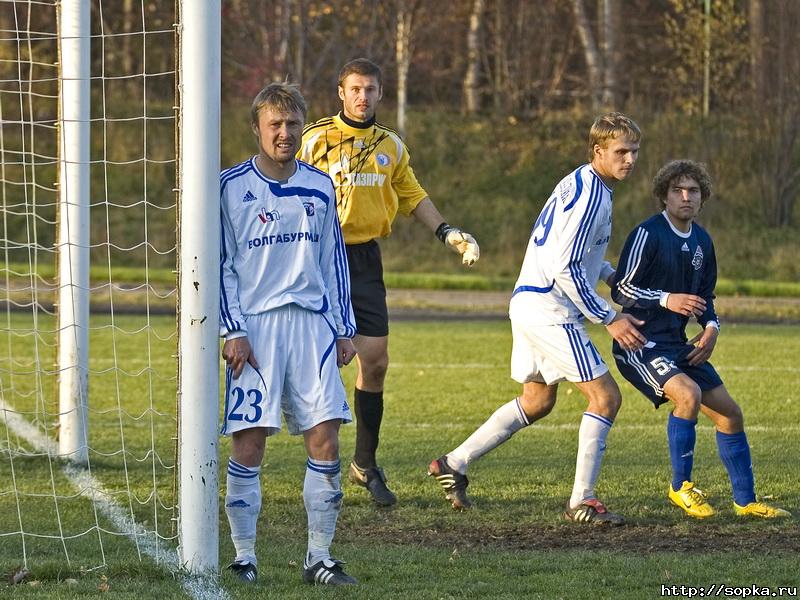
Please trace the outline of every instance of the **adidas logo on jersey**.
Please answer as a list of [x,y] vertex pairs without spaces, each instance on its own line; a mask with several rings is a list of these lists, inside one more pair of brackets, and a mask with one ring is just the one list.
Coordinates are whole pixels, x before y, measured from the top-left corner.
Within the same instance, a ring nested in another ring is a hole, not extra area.
[[251,202],[257,200],[257,197],[249,190],[247,190],[247,191],[243,197],[242,200],[243,203]]
[[681,251],[688,252],[690,252],[690,250],[686,242],[684,242],[682,248],[681,246]]

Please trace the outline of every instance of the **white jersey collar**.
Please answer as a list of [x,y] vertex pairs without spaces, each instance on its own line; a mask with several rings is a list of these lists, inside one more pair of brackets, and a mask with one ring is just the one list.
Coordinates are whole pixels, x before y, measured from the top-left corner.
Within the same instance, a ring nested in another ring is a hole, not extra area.
[[665,219],[672,230],[677,236],[687,239],[691,236],[693,228],[693,224],[694,223],[690,224],[690,228],[688,232],[682,232],[676,228],[669,219],[665,210],[663,210],[661,214]]
[[258,155],[254,155],[250,160],[252,168],[254,172],[257,176],[265,181],[270,183],[274,183],[280,185],[284,185],[288,183],[299,171],[299,165],[297,159],[295,159],[295,168],[294,173],[284,180],[276,180],[269,177],[265,174],[261,172],[257,165],[256,159]]

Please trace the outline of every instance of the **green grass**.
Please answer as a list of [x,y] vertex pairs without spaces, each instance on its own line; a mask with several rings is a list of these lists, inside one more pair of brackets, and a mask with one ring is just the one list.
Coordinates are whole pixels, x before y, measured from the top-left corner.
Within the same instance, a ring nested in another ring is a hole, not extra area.
[[[345,483],[346,499],[333,549],[363,585],[353,590],[318,590],[300,584],[298,565],[305,547],[305,520],[301,492],[305,456],[301,440],[284,433],[269,440],[263,474],[264,506],[258,532],[260,583],[253,591],[222,575],[221,584],[235,598],[587,598],[658,599],[661,585],[800,585],[796,564],[800,533],[796,518],[780,524],[737,520],[731,511],[729,485],[718,458],[709,421],[700,418],[694,477],[721,513],[710,522],[691,521],[666,503],[665,492],[670,478],[665,433],[666,409],[656,410],[627,384],[621,385],[625,402],[610,436],[598,494],[632,523],[610,534],[573,527],[559,520],[560,510],[571,489],[579,418],[586,404],[572,386],[562,384],[558,403],[551,416],[523,431],[470,468],[473,511],[461,515],[450,510],[437,486],[424,475],[427,462],[457,445],[498,406],[516,396],[520,387],[509,379],[510,329],[507,321],[429,323],[393,322],[380,459],[401,502],[394,510],[377,510],[362,490]],[[153,465],[150,429],[155,432],[154,452],[170,467],[175,426],[172,318],[155,318],[157,336],[145,332],[111,336],[111,328],[93,329],[93,372],[108,369],[115,351],[124,369],[133,375],[151,363],[151,379],[108,372],[91,377],[92,446],[108,454],[126,440],[129,486],[124,485],[122,456],[93,456],[93,473],[112,491],[135,491],[134,514],[150,528],[157,519],[162,536],[171,537],[172,471]],[[797,514],[800,509],[800,466],[795,462],[800,408],[796,395],[800,327],[730,325],[724,329],[713,361],[744,411],[756,474],[757,491]],[[179,582],[146,560],[140,563],[128,540],[102,533],[106,567],[88,573],[81,568],[103,565],[96,533],[69,541],[70,565],[58,540],[26,538],[31,578],[38,586],[19,585],[2,591],[8,597],[54,596],[73,599],[97,594],[104,575],[115,598],[184,597]],[[4,400],[38,415],[42,423],[52,422],[54,376],[45,377],[37,387],[28,377],[10,376],[8,355],[11,348],[16,372],[26,370],[25,361],[37,349],[31,338],[15,335],[0,342],[0,381]],[[57,531],[52,498],[28,498],[21,508],[25,530],[51,534]],[[43,458],[14,456],[18,488],[48,491],[51,468]],[[8,492],[10,462],[6,451],[0,453],[0,534],[18,529],[16,498]],[[94,524],[93,510],[85,499],[63,499],[62,526],[73,533]],[[19,536],[0,536],[0,571],[7,572],[22,562]],[[233,553],[222,510],[220,552],[223,564]],[[342,457],[353,453],[354,425],[342,427]],[[605,357],[610,357],[607,335],[598,328],[591,332]],[[143,323],[140,316],[117,319],[117,325],[133,332]],[[1,448],[27,444],[10,436],[0,423]],[[45,339],[37,347],[49,370],[54,352]],[[56,467],[54,481],[59,494],[73,494]],[[28,325],[22,317],[12,316],[10,325],[18,334]],[[351,389],[355,372],[353,365],[342,372],[346,384]],[[229,440],[220,443],[221,465],[228,459]],[[110,317],[96,317],[93,327],[107,326]],[[155,484],[160,501],[147,497]],[[32,401],[38,386],[43,401]],[[117,395],[126,413],[120,419]]]

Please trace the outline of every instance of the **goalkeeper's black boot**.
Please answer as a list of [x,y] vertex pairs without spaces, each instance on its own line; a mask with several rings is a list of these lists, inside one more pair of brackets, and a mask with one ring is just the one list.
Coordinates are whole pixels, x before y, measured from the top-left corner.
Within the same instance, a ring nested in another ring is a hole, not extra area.
[[434,477],[439,483],[444,490],[446,499],[451,503],[453,509],[461,511],[465,510],[471,507],[472,503],[467,496],[466,489],[469,484],[468,477],[449,467],[445,455],[432,461],[428,468],[428,475]]
[[382,468],[378,467],[363,469],[358,466],[355,462],[351,462],[348,473],[348,477],[351,482],[357,485],[364,487],[368,490],[376,504],[386,507],[396,504],[397,498],[393,492],[386,486],[386,477]]

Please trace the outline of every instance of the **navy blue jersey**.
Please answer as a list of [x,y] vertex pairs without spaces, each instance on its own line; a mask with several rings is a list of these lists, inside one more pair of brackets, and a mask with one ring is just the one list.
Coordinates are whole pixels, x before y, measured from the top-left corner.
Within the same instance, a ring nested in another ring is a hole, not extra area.
[[646,220],[633,230],[626,241],[618,265],[616,282],[612,290],[612,298],[623,307],[623,312],[628,313],[646,322],[640,329],[648,340],[657,343],[685,343],[687,339],[685,330],[689,317],[677,314],[660,305],[660,298],[664,292],[693,294],[702,297],[706,303],[706,310],[697,320],[703,328],[711,321],[718,322],[713,302],[717,273],[715,253],[712,241],[708,233],[695,222],[688,233],[680,232],[672,226],[664,212]]

